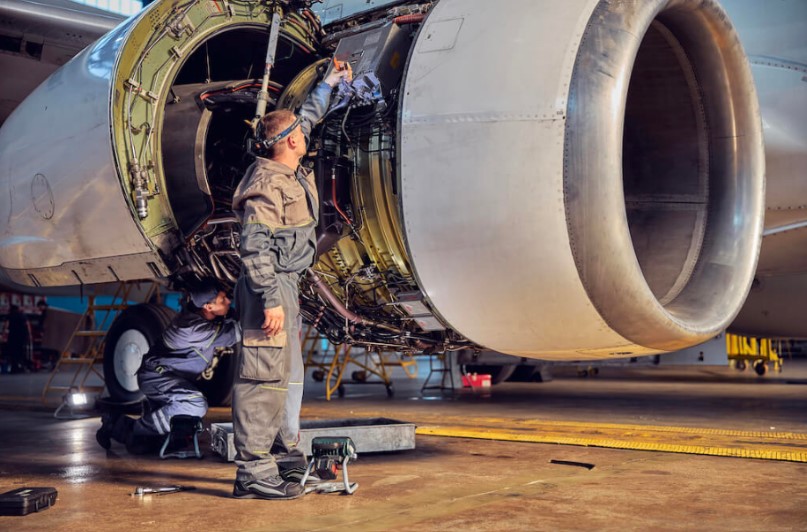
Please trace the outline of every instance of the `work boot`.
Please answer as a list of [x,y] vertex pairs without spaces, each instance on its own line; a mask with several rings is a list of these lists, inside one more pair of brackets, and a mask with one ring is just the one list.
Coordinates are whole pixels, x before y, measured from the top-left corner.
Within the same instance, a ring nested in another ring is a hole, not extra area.
[[278,475],[274,475],[260,480],[252,481],[235,481],[233,492],[233,497],[245,499],[276,499],[280,500],[285,499],[294,499],[304,495],[304,488],[298,483],[284,480]]
[[111,447],[111,437],[110,432],[106,426],[102,425],[97,431],[95,435],[97,443],[105,450],[109,450]]
[[[293,467],[285,470],[281,469],[280,473],[280,477],[284,480],[291,482],[300,483],[306,471],[307,467]],[[323,480],[313,471],[311,472],[306,480],[306,485],[311,485],[320,483]]]
[[96,431],[96,440],[100,446],[106,450],[111,448],[112,439],[117,435],[123,422],[122,417],[125,417],[121,414],[116,412],[106,412],[101,417],[102,426]]

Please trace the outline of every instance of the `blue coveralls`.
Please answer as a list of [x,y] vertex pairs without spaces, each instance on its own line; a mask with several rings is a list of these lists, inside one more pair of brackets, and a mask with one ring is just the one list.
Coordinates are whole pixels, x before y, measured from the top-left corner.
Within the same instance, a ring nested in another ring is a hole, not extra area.
[[[314,263],[316,247],[315,233],[319,211],[317,191],[313,173],[301,168],[293,169],[270,159],[258,158],[245,175],[234,194],[233,209],[242,225],[240,252],[243,266],[235,291],[235,304],[244,335],[233,391],[234,442],[236,447],[237,481],[246,482],[260,480],[279,474],[277,459],[294,467],[304,462],[304,457],[295,447],[298,438],[300,405],[302,400],[304,369],[300,343],[299,276]],[[300,111],[301,127],[306,138],[328,108],[332,88],[321,82],[310,94]],[[249,338],[260,338],[265,309],[282,306],[285,314],[282,337],[285,332],[285,344],[272,346]]]
[[161,342],[154,346],[144,358],[137,375],[140,388],[148,400],[149,411],[134,423],[132,430],[134,437],[164,435],[170,432],[170,418],[180,414],[202,417],[207,411],[207,401],[194,382],[210,364],[216,349],[233,345],[238,341],[237,324],[232,320],[207,320],[194,312],[186,312],[177,316],[169,327],[164,331]]

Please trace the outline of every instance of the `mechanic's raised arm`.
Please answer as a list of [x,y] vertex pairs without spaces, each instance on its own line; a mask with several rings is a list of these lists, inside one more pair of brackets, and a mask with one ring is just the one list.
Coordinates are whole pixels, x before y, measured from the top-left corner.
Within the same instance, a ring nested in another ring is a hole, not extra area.
[[345,67],[340,70],[334,69],[320,82],[315,87],[309,94],[302,106],[299,113],[302,131],[307,140],[310,138],[310,133],[313,128],[322,118],[326,112],[330,104],[330,100],[333,89],[343,79],[349,82],[352,80],[352,70],[349,63],[344,63]]

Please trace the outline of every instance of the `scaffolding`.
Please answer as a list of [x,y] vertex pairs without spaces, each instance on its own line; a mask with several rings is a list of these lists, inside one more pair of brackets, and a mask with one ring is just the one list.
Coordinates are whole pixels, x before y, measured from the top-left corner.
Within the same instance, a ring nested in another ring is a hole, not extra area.
[[[94,375],[104,383],[103,372],[98,370],[96,365],[103,362],[106,334],[112,323],[119,313],[130,306],[129,302],[133,289],[140,289],[141,282],[118,282],[109,304],[96,304],[97,294],[89,295],[87,307],[66,344],[42,391],[41,399],[43,403],[47,403],[49,395],[59,393],[63,396],[68,393],[101,393],[104,389],[104,385],[89,385],[88,380]],[[147,280],[150,284],[144,300],[148,301],[159,293],[159,284]],[[74,343],[84,340],[79,353],[73,351]]]
[[392,370],[397,367],[402,369],[408,378],[413,379],[417,377],[417,362],[412,354],[388,349],[375,349],[359,348],[345,344],[333,345],[312,326],[305,326],[302,333],[302,348],[305,360],[305,368],[313,370],[312,377],[317,381],[326,383],[326,400],[330,401],[335,392],[340,397],[345,396],[345,384],[369,385],[373,384],[384,385],[388,396],[394,396]]

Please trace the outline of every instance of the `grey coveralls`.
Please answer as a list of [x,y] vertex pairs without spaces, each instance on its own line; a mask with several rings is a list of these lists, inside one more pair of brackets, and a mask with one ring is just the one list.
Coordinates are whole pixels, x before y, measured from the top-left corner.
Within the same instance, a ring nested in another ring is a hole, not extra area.
[[134,423],[132,431],[135,436],[149,436],[164,435],[170,432],[170,418],[180,414],[203,417],[207,411],[207,401],[194,382],[209,365],[217,348],[230,346],[238,342],[237,324],[232,320],[207,320],[193,312],[186,312],[177,316],[172,323],[163,333],[162,340],[146,354],[137,375],[139,386],[149,402],[149,411]]
[[[233,391],[233,416],[237,471],[236,480],[243,482],[261,480],[279,473],[277,460],[298,465],[305,458],[295,447],[297,441],[304,369],[300,343],[299,276],[314,263],[316,246],[315,232],[319,214],[318,197],[313,173],[301,168],[295,170],[270,159],[258,158],[249,169],[234,193],[233,210],[242,225],[240,252],[243,266],[235,291],[235,303],[244,335]],[[332,88],[321,82],[309,95],[299,113],[303,133],[308,138],[311,130],[327,110]],[[283,306],[285,317],[282,334],[267,342],[263,333],[264,309]]]

